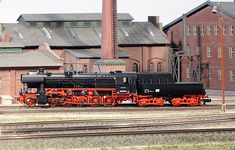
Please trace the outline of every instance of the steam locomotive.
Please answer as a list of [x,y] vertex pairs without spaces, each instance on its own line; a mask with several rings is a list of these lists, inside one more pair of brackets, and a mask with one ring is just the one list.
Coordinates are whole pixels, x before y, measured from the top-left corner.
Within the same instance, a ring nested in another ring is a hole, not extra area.
[[187,83],[181,83],[175,82],[171,73],[147,73],[125,72],[118,71],[107,73],[87,73],[66,71],[63,73],[55,73],[45,72],[44,69],[39,69],[39,71],[21,75],[21,80],[23,87],[17,99],[22,103],[30,107],[33,107],[39,105],[48,105],[53,107],[58,106],[69,106],[73,105],[82,106],[113,106],[128,103],[140,106],[162,106],[167,102],[171,103],[174,106],[186,105],[193,106],[205,104],[211,100],[207,97],[202,83],[189,82]]

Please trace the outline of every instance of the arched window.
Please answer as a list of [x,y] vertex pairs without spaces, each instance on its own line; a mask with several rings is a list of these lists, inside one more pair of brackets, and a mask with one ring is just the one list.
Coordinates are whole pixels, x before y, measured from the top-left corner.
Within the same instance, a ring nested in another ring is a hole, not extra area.
[[149,63],[149,72],[154,72],[154,65],[151,61],[151,63]]
[[82,72],[87,73],[88,71],[88,66],[87,65],[83,65],[82,70]]
[[157,64],[157,72],[162,72],[163,70],[163,64],[164,63],[160,62],[158,63]]
[[133,63],[132,66],[132,71],[137,72],[138,72],[138,64],[137,63]]

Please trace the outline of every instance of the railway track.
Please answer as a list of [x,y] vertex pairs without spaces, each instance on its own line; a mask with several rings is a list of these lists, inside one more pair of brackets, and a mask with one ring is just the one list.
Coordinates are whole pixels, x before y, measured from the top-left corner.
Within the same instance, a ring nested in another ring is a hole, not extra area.
[[[230,114],[216,114],[208,116],[202,115],[198,116],[192,120],[183,120],[190,118],[184,116],[175,118],[171,117],[167,118],[166,117],[154,118],[135,118],[113,119],[105,119],[83,120],[69,120],[57,121],[35,122],[29,122],[7,123],[1,123],[1,133],[0,140],[21,139],[51,138],[77,137],[100,136],[130,135],[158,134],[164,134],[187,133],[194,133],[217,132],[221,133],[226,132],[234,132],[235,128],[204,129],[196,129],[162,130],[158,130],[157,127],[175,127],[177,126],[182,128],[188,125],[200,125],[212,123],[216,123],[235,122],[235,113]],[[165,122],[152,122],[146,123],[149,121],[153,121],[154,119],[158,120],[167,121]],[[65,126],[55,126],[51,127],[50,125],[67,125]],[[104,123],[100,125],[94,125],[96,123]],[[105,123],[116,123],[114,124],[107,124]],[[175,120],[182,120],[180,121],[173,121]],[[93,125],[86,125],[90,123]],[[143,123],[136,123],[141,122]]]
[[183,121],[177,122],[159,123],[148,123],[142,124],[123,124],[111,125],[93,126],[81,126],[63,127],[56,127],[38,128],[27,128],[8,130],[4,131],[3,129],[2,133],[3,135],[6,134],[12,134],[25,133],[23,134],[30,133],[38,133],[47,132],[45,133],[52,132],[59,132],[72,131],[76,131],[99,130],[105,130],[122,129],[126,129],[131,128],[129,129],[138,128],[150,128],[164,126],[164,127],[169,126],[174,126],[179,125],[179,126],[183,125],[196,124],[213,123],[228,122],[234,122],[235,120],[235,118],[228,118],[226,119],[216,119],[210,120],[192,121]]
[[223,119],[235,119],[235,113],[229,113],[225,114],[213,114],[209,115],[185,116],[181,116],[169,117],[163,116],[147,118],[132,118],[106,119],[98,119],[80,120],[69,120],[51,121],[46,121],[28,122],[23,122],[5,123],[0,123],[1,128],[2,127],[13,126],[18,126],[16,127],[23,126],[28,126],[32,125],[37,126],[50,125],[57,124],[55,125],[62,124],[69,124],[88,123],[112,123],[119,122],[117,123],[128,122],[149,121],[155,121],[153,120],[160,121],[166,121],[177,120],[192,119],[195,121],[201,121],[198,119],[203,119],[203,121],[207,121],[205,119],[209,118]]
[[[83,108],[73,107],[66,108],[62,107],[52,108],[30,108],[18,106],[19,107],[7,107],[1,106],[0,114],[26,114],[30,113],[34,114],[41,113],[57,113],[64,112],[62,113],[81,112],[135,112],[148,111],[146,112],[153,111],[155,112],[160,111],[180,111],[185,110],[183,111],[192,110],[219,110],[221,109],[221,105],[219,104],[218,106],[217,104],[215,105],[198,106],[192,107],[187,107],[183,106],[179,107],[166,106],[160,107],[139,107],[131,106],[125,107],[127,106],[119,107],[121,106],[115,107],[109,107],[111,108],[105,107],[98,107],[94,108],[88,107]],[[227,109],[235,109],[235,105],[227,105]]]
[[78,137],[105,136],[112,136],[131,135],[143,135],[152,134],[150,135],[157,134],[182,134],[207,133],[220,133],[231,132],[235,132],[235,128],[216,128],[212,129],[189,129],[171,130],[147,130],[143,131],[139,130],[131,131],[124,131],[106,132],[96,132],[80,133],[54,134],[42,134],[24,135],[18,135],[4,136],[0,136],[0,140],[4,140],[21,139],[29,139],[48,138],[59,138],[74,137]]

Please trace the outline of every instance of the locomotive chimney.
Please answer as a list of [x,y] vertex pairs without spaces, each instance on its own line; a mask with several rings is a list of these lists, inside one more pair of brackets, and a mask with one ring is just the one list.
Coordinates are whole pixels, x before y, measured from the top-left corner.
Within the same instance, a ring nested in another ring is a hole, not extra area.
[[102,49],[101,58],[104,59],[113,59],[118,58],[118,53],[117,51],[118,47],[117,24],[117,0],[103,0],[102,15],[102,34],[101,51]]

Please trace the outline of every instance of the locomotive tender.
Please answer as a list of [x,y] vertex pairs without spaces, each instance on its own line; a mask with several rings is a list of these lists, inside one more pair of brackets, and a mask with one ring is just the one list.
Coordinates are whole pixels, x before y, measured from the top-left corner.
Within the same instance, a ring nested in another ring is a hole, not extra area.
[[169,102],[174,106],[186,105],[193,106],[200,105],[211,100],[205,95],[202,83],[188,82],[190,83],[178,83],[174,81],[172,74],[168,73],[147,73],[125,72],[118,71],[107,73],[87,73],[66,71],[63,73],[52,73],[44,72],[44,69],[39,69],[39,71],[21,75],[21,81],[23,84],[23,88],[17,98],[20,102],[30,107],[33,107],[37,105],[49,105],[54,107],[57,106],[68,106],[72,105],[85,106],[83,105],[97,106],[101,105],[106,106],[112,106],[122,104],[127,102],[139,105],[140,106],[163,106],[165,102]]

